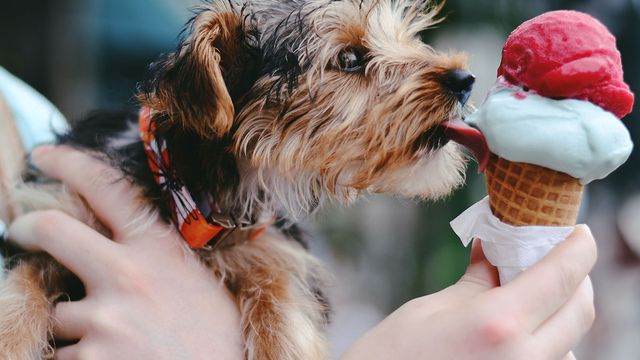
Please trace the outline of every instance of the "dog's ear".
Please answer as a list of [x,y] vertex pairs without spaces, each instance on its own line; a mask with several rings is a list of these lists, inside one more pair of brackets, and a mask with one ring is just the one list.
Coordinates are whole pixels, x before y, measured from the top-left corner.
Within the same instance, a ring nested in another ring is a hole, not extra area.
[[[188,35],[180,44],[176,52],[165,56],[151,66],[152,80],[148,83],[140,97],[143,104],[162,114],[174,124],[208,139],[226,134],[232,127],[235,111],[232,96],[239,92],[233,90],[232,86],[241,86],[247,79],[237,79],[234,73],[243,67],[238,63],[247,57],[246,53],[242,54],[245,42],[243,23],[240,15],[231,8],[209,5],[199,11],[189,24]],[[246,77],[247,73],[239,75]]]

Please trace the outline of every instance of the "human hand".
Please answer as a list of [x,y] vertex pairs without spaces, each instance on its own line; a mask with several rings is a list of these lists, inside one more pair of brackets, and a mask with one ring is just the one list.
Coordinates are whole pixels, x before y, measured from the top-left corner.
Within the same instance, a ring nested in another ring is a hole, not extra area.
[[388,317],[352,346],[343,356],[342,360],[373,359],[428,359],[432,360],[449,359],[464,360],[499,359],[575,359],[571,351],[589,330],[595,318],[592,284],[587,274],[595,264],[597,253],[595,242],[587,226],[577,226],[571,236],[557,247],[539,263],[505,286],[500,288],[496,270],[484,256],[479,241],[474,242],[470,264],[465,274],[458,283],[438,293],[410,301]]
[[9,229],[9,239],[27,250],[47,252],[78,276],[86,287],[87,295],[82,301],[58,303],[55,309],[55,339],[80,342],[56,350],[56,358],[60,360],[74,359],[243,359],[239,311],[221,281],[203,266],[194,255],[185,249],[183,241],[174,229],[142,209],[137,190],[122,178],[117,171],[88,155],[66,147],[45,147],[37,148],[32,155],[36,166],[49,176],[62,181],[86,200],[103,224],[111,230],[114,239],[108,239],[84,224],[61,212],[49,210],[31,213],[17,219]]

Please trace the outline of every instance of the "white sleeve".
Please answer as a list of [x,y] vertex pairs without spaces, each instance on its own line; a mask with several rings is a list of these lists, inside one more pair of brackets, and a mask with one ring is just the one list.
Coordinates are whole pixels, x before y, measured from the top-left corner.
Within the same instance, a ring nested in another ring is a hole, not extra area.
[[54,141],[54,134],[57,132],[64,132],[68,125],[66,119],[56,107],[43,96],[21,80],[17,78],[0,66],[0,95],[7,104],[14,118],[18,130],[21,136],[23,144],[28,152],[33,149],[37,144],[50,143]]

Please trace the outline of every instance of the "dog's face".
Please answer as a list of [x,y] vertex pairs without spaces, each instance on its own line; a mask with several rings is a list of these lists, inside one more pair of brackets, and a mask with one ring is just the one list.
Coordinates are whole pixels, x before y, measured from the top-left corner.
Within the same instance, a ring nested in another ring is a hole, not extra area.
[[197,133],[204,139],[228,137],[244,171],[254,171],[261,182],[270,183],[266,178],[278,178],[311,198],[329,197],[349,200],[354,193],[365,191],[396,193],[408,197],[437,198],[447,194],[463,181],[465,162],[458,146],[444,138],[438,125],[444,121],[460,116],[474,80],[466,70],[466,58],[462,55],[439,53],[421,41],[420,33],[434,24],[437,9],[424,0],[321,0],[259,0],[236,3],[220,0],[204,7],[193,20],[191,34],[176,52],[160,63],[153,93],[144,98],[147,106],[168,114],[185,128]]

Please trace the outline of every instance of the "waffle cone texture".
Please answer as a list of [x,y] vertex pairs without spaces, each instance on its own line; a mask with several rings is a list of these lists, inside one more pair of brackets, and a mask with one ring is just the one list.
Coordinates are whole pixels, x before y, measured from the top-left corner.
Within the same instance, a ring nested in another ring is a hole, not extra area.
[[503,222],[516,226],[538,225],[543,226],[575,226],[583,193],[583,187],[577,179],[563,173],[535,165],[508,161],[493,154],[486,169],[486,179],[491,209],[494,215]]

